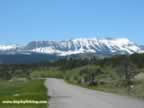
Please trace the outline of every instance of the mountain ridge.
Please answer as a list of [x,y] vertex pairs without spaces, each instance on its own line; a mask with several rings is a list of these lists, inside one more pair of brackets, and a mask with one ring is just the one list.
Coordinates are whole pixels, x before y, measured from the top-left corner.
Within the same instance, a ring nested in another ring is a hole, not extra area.
[[77,54],[91,53],[108,55],[125,54],[142,53],[144,52],[144,47],[136,44],[136,43],[133,42],[126,38],[104,38],[100,39],[94,38],[78,38],[69,40],[53,41],[34,41],[30,42],[24,46],[10,45],[5,45],[7,46],[1,45],[0,46],[0,54],[15,54],[19,53],[26,54],[34,53],[51,54],[55,54],[58,56],[67,56]]
[[25,48],[27,49],[27,48],[34,52],[43,53],[52,54],[56,54],[60,56],[64,56],[68,55],[84,53],[100,53],[117,54],[117,53],[122,54],[131,54],[137,52],[141,52],[141,48],[136,44],[134,42],[130,41],[126,38],[106,38],[102,39],[92,38],[78,38],[76,39],[69,40],[55,41],[34,41],[29,43]]

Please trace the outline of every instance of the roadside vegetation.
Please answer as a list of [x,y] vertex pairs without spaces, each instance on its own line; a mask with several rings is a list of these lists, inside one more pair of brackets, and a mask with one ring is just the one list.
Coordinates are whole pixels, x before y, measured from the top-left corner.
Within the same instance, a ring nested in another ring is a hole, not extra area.
[[[37,64],[21,65],[17,65],[13,64],[9,65],[0,65],[0,101],[4,100],[5,99],[27,99],[46,100],[48,99],[47,95],[47,91],[45,87],[44,86],[44,80],[39,80],[48,77],[57,78],[61,78],[65,80],[65,81],[69,83],[79,85],[88,88],[102,91],[107,92],[116,93],[122,95],[128,95],[137,97],[144,98],[144,54],[134,54],[132,55],[123,55],[110,57],[106,58],[102,58],[100,59],[95,57],[81,58],[69,58],[61,59],[59,60],[46,63]],[[6,105],[0,104],[0,107],[5,108],[20,108],[18,107],[25,108],[47,108],[47,104],[39,105]]]
[[0,108],[46,108],[49,106],[46,104],[11,104],[3,104],[2,101],[15,101],[13,100],[20,101],[30,100],[39,101],[43,100],[47,101],[48,99],[47,94],[47,90],[45,86],[44,85],[44,80],[36,79],[32,78],[30,75],[35,67],[35,65],[18,65],[13,64],[9,65],[0,65]]
[[106,58],[102,60],[98,60],[94,59],[88,60],[86,65],[79,67],[75,67],[71,69],[65,71],[64,78],[67,82],[85,87],[102,91],[116,93],[123,95],[128,95],[144,98],[144,66],[143,62],[144,60],[144,56],[143,54],[139,55],[140,54],[133,54],[135,55],[127,56],[117,56],[110,58]]
[[100,91],[116,93],[122,95],[129,95],[137,97],[144,98],[144,54],[135,54],[131,55],[124,55],[116,56],[100,59],[95,57],[81,58],[80,59],[76,58],[69,58],[58,60],[54,62],[50,62],[37,67],[31,72],[30,76],[35,78],[36,76],[37,78],[46,77],[62,78],[66,81],[70,83],[78,85],[92,89],[100,90]]
[[39,67],[41,68],[35,69],[33,70],[31,74],[30,73],[31,78],[48,78],[46,77],[53,78],[63,78],[63,72],[61,71],[59,71],[59,69],[55,67],[47,67],[49,68],[45,67]]
[[25,101],[26,100],[33,100],[37,101],[46,100],[46,102],[48,98],[47,97],[47,91],[43,83],[45,82],[42,80],[13,80],[7,81],[1,80],[0,83],[0,108],[47,108],[47,104],[3,104],[2,101],[6,101],[7,100],[11,101],[16,100],[20,101],[21,100]]
[[47,77],[62,78],[66,81],[70,83],[78,85],[89,88],[107,92],[117,93],[123,95],[129,95],[144,98],[144,54],[134,54],[132,55],[124,55],[109,57],[110,58],[99,59],[95,57],[92,57],[80,59],[76,59],[72,58],[62,59],[54,62],[50,62],[34,70],[31,74],[31,76],[36,77]]

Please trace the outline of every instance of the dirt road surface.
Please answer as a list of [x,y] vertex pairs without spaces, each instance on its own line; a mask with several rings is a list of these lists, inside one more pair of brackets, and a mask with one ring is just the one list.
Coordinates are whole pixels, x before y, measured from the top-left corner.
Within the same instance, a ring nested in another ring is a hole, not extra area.
[[60,79],[58,79],[48,78],[45,83],[45,84],[48,88],[48,95],[51,97],[49,101],[49,108],[144,108],[144,101],[125,96],[121,96],[113,94],[107,93],[102,92],[88,89],[69,84]]

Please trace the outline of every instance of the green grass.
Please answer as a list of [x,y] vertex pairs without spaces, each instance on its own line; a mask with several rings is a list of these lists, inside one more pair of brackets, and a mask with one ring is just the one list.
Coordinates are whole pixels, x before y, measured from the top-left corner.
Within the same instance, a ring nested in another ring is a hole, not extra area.
[[47,108],[47,104],[24,104],[26,105],[22,104],[19,105],[15,104],[2,104],[2,101],[5,100],[38,100],[36,101],[43,100],[47,100],[48,98],[46,92],[47,94],[47,90],[44,85],[44,81],[42,80],[29,80],[25,81],[0,81],[0,108]]
[[37,78],[38,77],[44,77],[42,78],[46,77],[57,78],[63,78],[63,73],[61,71],[55,70],[50,70],[52,69],[48,70],[36,70],[31,73],[31,77]]

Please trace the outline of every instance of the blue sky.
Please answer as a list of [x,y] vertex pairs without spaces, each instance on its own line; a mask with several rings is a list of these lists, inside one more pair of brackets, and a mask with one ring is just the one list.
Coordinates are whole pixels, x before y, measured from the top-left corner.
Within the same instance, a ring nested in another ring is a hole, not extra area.
[[96,37],[100,38],[107,37],[125,37],[140,44],[144,44],[144,0],[0,0],[0,44],[10,44],[12,43],[23,44],[33,40],[60,40],[76,38],[84,37],[88,38],[89,37]]

